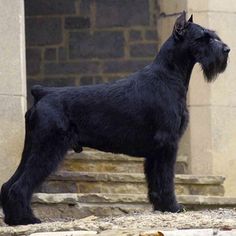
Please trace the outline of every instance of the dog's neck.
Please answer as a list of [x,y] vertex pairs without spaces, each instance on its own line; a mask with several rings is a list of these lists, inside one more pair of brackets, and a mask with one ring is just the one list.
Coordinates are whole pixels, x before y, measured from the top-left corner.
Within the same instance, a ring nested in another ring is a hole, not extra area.
[[166,73],[166,79],[174,79],[179,80],[183,84],[187,91],[188,89],[191,74],[195,63],[196,63],[193,58],[189,55],[188,50],[181,48],[181,43],[177,43],[172,36],[163,44],[163,45],[160,50],[160,51],[154,61],[154,64],[162,66],[160,67],[165,69],[164,70],[168,71],[168,73]]

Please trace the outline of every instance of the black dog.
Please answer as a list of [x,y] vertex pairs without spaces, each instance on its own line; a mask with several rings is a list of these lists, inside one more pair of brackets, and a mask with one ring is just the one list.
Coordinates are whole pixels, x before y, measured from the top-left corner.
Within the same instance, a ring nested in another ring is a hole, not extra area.
[[152,64],[124,79],[112,83],[90,86],[58,88],[45,88],[38,86],[32,87],[32,93],[35,99],[35,104],[26,112],[26,133],[24,149],[21,162],[14,175],[1,188],[1,198],[6,224],[13,225],[36,223],[41,222],[33,215],[30,205],[32,194],[35,188],[41,184],[56,168],[58,164],[62,160],[68,149],[73,149],[80,153],[83,147],[89,147],[108,152],[122,153],[138,157],[145,157],[145,172],[148,185],[148,196],[155,210],[178,212],[182,210],[181,206],[177,203],[174,190],[174,169],[179,141],[188,123],[188,113],[186,103],[186,97],[191,73],[195,63],[200,63],[204,74],[207,81],[211,81],[226,68],[229,49],[214,32],[204,28],[192,22],[192,16],[187,22],[185,11],[181,16],[177,19],[172,34],[162,47]]

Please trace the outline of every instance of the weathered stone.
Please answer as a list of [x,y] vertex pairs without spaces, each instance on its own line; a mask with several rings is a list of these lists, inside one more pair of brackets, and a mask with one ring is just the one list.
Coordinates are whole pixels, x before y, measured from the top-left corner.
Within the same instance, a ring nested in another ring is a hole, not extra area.
[[83,236],[87,235],[88,236],[97,234],[97,232],[95,231],[66,231],[62,232],[50,232],[36,233],[29,235],[32,236],[69,236],[67,235],[74,236]]
[[[25,97],[16,95],[0,95],[0,145],[1,149],[0,156],[0,185],[7,181],[15,170],[19,162],[23,147],[24,133],[24,113],[26,109],[26,101]],[[20,69],[16,67],[11,69],[15,69],[20,71]]]
[[72,236],[85,236],[85,235],[89,236],[93,235],[97,235],[97,231],[84,231],[80,230],[82,231],[71,231],[55,232],[51,232],[35,233],[34,233],[29,236],[69,236],[67,235]]
[[57,44],[61,43],[62,39],[62,23],[61,18],[53,17],[49,17],[45,18],[26,18],[26,40],[27,46],[42,45],[46,45]]
[[[124,182],[145,182],[145,179],[144,174],[140,173],[118,173],[86,172],[79,172],[73,171],[75,172],[65,171],[61,171],[56,173],[51,176],[51,179],[55,179],[60,180],[58,179],[67,180],[71,180],[92,181],[103,181]],[[203,184],[207,185],[212,184],[222,184],[224,181],[224,177],[220,176],[206,176],[188,175],[180,174],[175,176],[175,183],[180,184]]]
[[69,38],[69,54],[71,59],[82,58],[113,58],[122,57],[124,54],[124,37],[122,32],[112,31],[98,31],[91,33],[87,32],[71,32]]
[[145,33],[145,39],[150,40],[157,40],[158,39],[157,35],[157,31],[155,30],[147,30]]
[[[46,48],[44,52],[44,59],[49,61],[53,61],[56,60],[57,56],[56,54],[57,54],[56,48]],[[40,66],[39,64],[38,66]]]
[[36,192],[45,193],[77,193],[78,191],[77,184],[75,182],[71,181],[47,181],[43,183],[41,187],[36,190]]
[[28,48],[26,51],[26,61],[27,75],[31,75],[36,76],[34,75],[40,74],[40,66],[42,58],[41,55],[41,49],[33,48]]
[[[1,11],[0,18],[1,25],[0,30],[1,38],[0,36],[1,53],[0,64],[1,72],[0,94],[3,96],[7,95],[12,96],[10,95],[17,96],[20,100],[20,96],[24,97],[26,96],[25,63],[25,48],[24,15],[24,1],[13,0],[4,2],[0,1],[0,7]],[[10,149],[14,146],[18,145],[18,141],[14,145],[7,135],[4,136],[5,147],[0,145],[1,149],[9,148]],[[13,158],[10,156],[5,156],[0,153],[0,159],[5,161],[6,164],[8,161],[8,158]],[[6,111],[6,114],[10,119],[15,111],[13,110]],[[2,105],[6,108],[6,105],[3,98],[0,99]],[[16,117],[18,116],[19,122],[15,122],[20,124],[21,114],[19,113]],[[18,158],[15,156],[16,152],[13,156],[14,156],[16,163]],[[5,164],[1,163],[4,167]],[[0,111],[2,108],[0,106]],[[18,131],[16,129],[16,134]],[[19,154],[17,152],[17,157]]]
[[65,28],[68,29],[82,29],[89,28],[90,26],[90,20],[89,18],[79,17],[66,17],[65,20]]
[[[44,191],[50,193],[60,192],[89,193],[100,193],[123,194],[133,193],[138,194],[142,194],[147,192],[146,182],[143,173],[126,173],[92,172],[68,171],[59,171],[50,177],[47,182],[43,184],[40,190],[41,192]],[[224,193],[224,189],[222,185],[224,178],[219,176],[202,176],[180,175],[176,175],[175,184],[177,194],[186,195],[209,195],[222,196]]]
[[68,52],[67,54],[67,48],[61,47],[58,49],[58,55],[59,61],[66,61],[68,56],[67,57]]
[[97,62],[89,62],[83,61],[85,62],[80,62],[62,63],[45,63],[44,67],[44,71],[46,75],[57,75],[64,74],[62,75],[69,74],[78,74],[95,73],[99,72],[99,63]]
[[71,1],[65,0],[35,0],[33,1],[29,0],[25,0],[25,12],[26,16],[35,16],[40,15],[38,16],[45,15],[53,15],[66,14],[70,14],[75,13],[75,0],[69,0]]
[[93,77],[91,76],[83,76],[78,80],[80,81],[80,85],[89,85],[93,84]]
[[149,43],[143,43],[141,44],[135,44],[130,46],[130,55],[133,57],[150,57],[154,58],[154,57],[157,53],[157,44]]
[[130,60],[114,61],[110,60],[112,61],[107,61],[104,63],[104,67],[103,69],[105,73],[127,73],[127,72],[131,73],[143,68],[145,66],[149,64],[151,60]]
[[135,162],[129,161],[131,162],[125,161],[115,161],[103,160],[99,161],[95,160],[84,160],[66,159],[61,167],[62,170],[72,171],[76,171],[103,172],[123,172],[138,173],[142,173],[143,171],[143,162]]
[[75,84],[75,78],[71,77],[63,77],[65,78],[59,77],[60,78],[56,77],[46,77],[39,83],[47,86],[53,86],[57,87],[62,86],[74,86]]
[[129,34],[129,40],[132,41],[137,41],[142,40],[142,38],[141,31],[135,30],[131,30]]
[[[6,236],[29,235],[33,233],[39,232],[43,233],[48,232],[62,233],[64,231],[70,231],[71,235],[75,231],[86,230],[86,232],[91,231],[95,231],[102,236],[128,236],[153,235],[157,236],[157,232],[161,232],[166,236],[198,236],[204,235],[208,236],[208,232],[211,233],[210,236],[235,236],[235,229],[236,225],[235,218],[235,211],[228,209],[207,210],[195,211],[189,211],[179,214],[154,212],[149,208],[142,208],[134,214],[134,209],[128,208],[118,204],[109,211],[106,203],[103,211],[102,206],[94,205],[93,206],[70,207],[60,204],[54,205],[54,211],[52,205],[46,205],[48,208],[42,208],[43,204],[39,205],[34,206],[35,213],[44,221],[55,221],[51,222],[31,225],[12,227],[7,226],[0,227],[0,236]],[[52,214],[48,210],[49,208],[60,216],[60,210],[64,215],[64,217],[59,219],[54,214],[54,218],[49,219],[48,215],[42,217],[43,211],[39,211],[40,207],[48,213]],[[97,210],[97,214],[105,211],[108,217],[97,217],[91,214]],[[80,216],[78,215],[86,211],[89,216],[85,218],[78,217]],[[69,222],[65,216],[67,215],[72,216]],[[75,214],[73,217],[71,211]]]
[[83,16],[89,16],[90,14],[91,4],[92,0],[81,0],[80,3],[80,14]]
[[150,24],[149,23],[149,6],[148,1],[144,0],[135,0],[131,1],[127,0],[123,0],[122,3],[118,0],[108,1],[110,0],[98,0],[100,1],[96,1],[96,26],[99,27],[123,26],[146,25]]
[[103,83],[105,82],[102,77],[98,76],[94,77],[94,84],[98,84]]
[[32,202],[36,203],[53,204],[63,203],[64,204],[76,204],[78,199],[78,195],[76,194],[71,193],[57,194],[52,194],[38,193],[33,195]]

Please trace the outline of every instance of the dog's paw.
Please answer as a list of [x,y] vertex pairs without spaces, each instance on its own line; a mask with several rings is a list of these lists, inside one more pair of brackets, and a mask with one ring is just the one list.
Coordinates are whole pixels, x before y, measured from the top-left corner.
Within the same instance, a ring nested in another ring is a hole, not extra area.
[[175,204],[170,205],[172,204],[168,205],[170,206],[164,206],[166,207],[160,206],[154,207],[154,211],[169,212],[174,213],[178,213],[185,212],[186,210],[183,205],[177,203]]
[[16,219],[8,217],[5,217],[4,221],[7,225],[12,226],[21,225],[36,224],[42,223],[40,222],[42,221],[37,218],[32,216],[33,217],[26,218]]

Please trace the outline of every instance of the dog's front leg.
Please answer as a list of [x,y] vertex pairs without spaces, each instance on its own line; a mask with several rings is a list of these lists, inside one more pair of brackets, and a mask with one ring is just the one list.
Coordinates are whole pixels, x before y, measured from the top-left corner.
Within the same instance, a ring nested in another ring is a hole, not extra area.
[[173,212],[181,212],[184,208],[179,204],[177,203],[175,194],[174,181],[174,169],[176,160],[177,150],[177,146],[171,145],[165,145],[157,150],[155,154],[150,156],[151,157],[146,157],[144,168],[147,182],[148,186],[148,196],[154,210],[166,211]]

